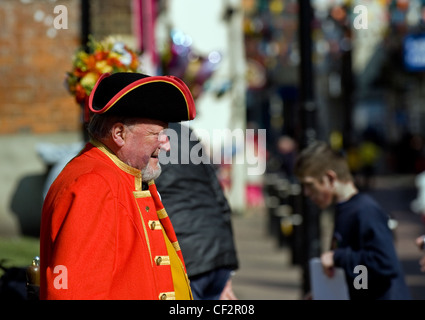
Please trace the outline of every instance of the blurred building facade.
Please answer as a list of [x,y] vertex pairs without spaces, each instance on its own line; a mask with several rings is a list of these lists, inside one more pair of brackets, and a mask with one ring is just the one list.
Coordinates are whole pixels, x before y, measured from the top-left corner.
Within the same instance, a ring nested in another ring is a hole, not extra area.
[[[318,125],[321,139],[331,139],[338,144],[338,133],[347,144],[358,142],[365,131],[372,130],[381,139],[380,143],[393,152],[401,140],[424,136],[425,111],[422,107],[424,79],[423,70],[405,68],[404,59],[406,36],[422,34],[424,30],[424,0],[349,0],[315,0],[310,2],[315,10],[312,32],[318,111]],[[139,21],[135,18],[136,4],[149,1],[77,0],[56,1],[44,0],[3,0],[0,4],[0,67],[3,75],[0,81],[0,133],[46,133],[79,130],[79,108],[64,86],[65,73],[70,69],[72,55],[81,44],[82,20],[82,3],[89,3],[89,29],[91,34],[98,39],[114,34],[122,35],[141,49],[138,26]],[[267,145],[274,151],[280,135],[288,135],[297,138],[300,128],[298,115],[300,50],[298,38],[298,0],[243,0],[239,1],[223,1],[221,11],[224,18],[227,6],[242,8],[244,41],[246,61],[246,119],[250,126],[267,129],[268,137]],[[167,10],[173,14],[178,14],[175,8],[188,7],[181,1],[150,1],[155,6],[156,14]],[[67,29],[54,28],[55,8],[58,4],[67,7]],[[388,169],[401,170],[399,160],[392,159]],[[178,17],[168,15],[167,19],[179,25]],[[353,25],[356,19],[367,28],[357,28]],[[362,21],[360,15],[365,13],[358,8],[366,9],[366,15]],[[222,81],[220,89],[225,92],[226,82]]]
[[[424,69],[420,67],[414,68],[406,66],[406,37],[420,38],[424,35],[425,0],[385,0],[376,1],[362,0],[315,0],[310,2],[314,10],[311,27],[312,31],[314,76],[317,108],[317,126],[318,138],[330,141],[335,148],[352,149],[362,143],[366,137],[382,148],[377,166],[381,173],[396,172],[411,173],[423,171],[423,142],[424,130],[423,85]],[[244,26],[248,65],[247,113],[248,121],[255,121],[268,130],[268,147],[272,153],[278,153],[277,146],[280,137],[288,135],[298,140],[302,130],[299,117],[300,107],[299,103],[300,95],[299,87],[300,45],[297,35],[299,28],[297,16],[299,11],[299,1],[294,0],[254,1],[245,0],[244,4],[246,12]],[[421,48],[421,42],[417,39],[415,49]]]
[[[244,63],[243,39],[240,24],[242,14],[238,1],[228,0],[201,5],[202,15],[187,9],[194,7],[181,0],[130,0],[126,1],[106,0],[67,0],[63,1],[47,0],[5,0],[0,2],[0,66],[2,77],[0,81],[0,134],[27,137],[29,141],[49,140],[47,136],[59,133],[80,133],[82,122],[82,109],[65,85],[66,73],[72,69],[74,54],[87,43],[89,35],[98,41],[110,36],[115,36],[141,54],[142,72],[149,74],[166,73],[181,77],[189,85],[197,102],[199,112],[197,120],[201,128],[211,124],[218,128],[238,128],[243,130],[245,126]],[[3,225],[5,230],[16,230],[13,213],[10,202],[14,190],[20,190],[24,171],[8,170],[5,162],[5,171],[17,173],[6,184],[4,194],[1,198],[0,217],[6,216],[8,223]],[[235,193],[233,207],[243,210],[245,206],[245,173],[243,168],[231,170],[232,182],[229,192]],[[198,25],[192,23],[193,31],[181,32],[182,12],[198,19]],[[228,67],[212,84],[206,82],[217,69],[216,65]],[[239,43],[239,51],[228,49],[228,45]],[[241,56],[235,61],[228,61],[229,51],[234,56]],[[42,177],[37,175],[37,186],[32,186],[39,190]],[[39,202],[38,195],[34,195],[38,205],[31,211],[38,211]],[[198,40],[211,45],[207,48],[200,46]],[[26,152],[36,153],[36,144]],[[39,212],[34,212],[34,222],[38,219]],[[200,30],[199,25],[206,29],[204,36]],[[193,44],[182,40],[196,40]],[[240,30],[239,34],[228,30]],[[3,153],[12,151],[6,147]],[[214,108],[211,116],[211,101]],[[199,100],[202,93],[204,102]],[[45,163],[47,171],[50,164]],[[191,32],[199,34],[197,38]],[[236,107],[230,107],[232,101]],[[16,155],[6,156],[12,159]],[[39,157],[37,153],[31,159]],[[199,6],[199,1],[193,2]]]
[[64,85],[65,73],[70,66],[70,59],[75,49],[79,44],[79,19],[80,13],[78,0],[61,1],[68,7],[68,29],[55,30],[53,23],[55,16],[54,9],[59,3],[48,1],[25,1],[5,0],[0,2],[0,68],[1,72],[0,85],[0,134],[25,133],[46,133],[71,130],[76,130],[79,122],[78,114],[79,110],[66,90]]

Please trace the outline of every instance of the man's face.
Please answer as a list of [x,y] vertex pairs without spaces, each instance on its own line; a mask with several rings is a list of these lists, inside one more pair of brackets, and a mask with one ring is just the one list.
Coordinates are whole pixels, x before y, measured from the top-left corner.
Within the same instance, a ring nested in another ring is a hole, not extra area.
[[161,172],[158,156],[161,149],[168,151],[170,147],[168,138],[164,131],[168,126],[168,124],[164,122],[156,120],[148,120],[126,127],[125,143],[121,150],[121,160],[129,165],[142,171],[142,179],[146,181],[157,178]]
[[300,180],[303,186],[304,195],[307,197],[321,209],[325,209],[331,205],[334,199],[333,186],[326,174],[322,179],[318,179],[311,176],[306,176]]

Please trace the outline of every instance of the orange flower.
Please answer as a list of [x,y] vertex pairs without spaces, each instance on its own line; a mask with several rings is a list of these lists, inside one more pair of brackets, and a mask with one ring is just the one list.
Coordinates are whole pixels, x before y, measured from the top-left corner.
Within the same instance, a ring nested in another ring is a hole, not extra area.
[[77,103],[81,104],[81,103],[85,101],[86,93],[85,89],[83,87],[79,82],[75,87],[75,96]]
[[91,55],[90,55],[86,58],[88,59],[84,62],[86,62],[87,70],[91,70],[91,69],[95,68],[96,63],[96,59],[95,56]]
[[117,67],[123,67],[124,65],[120,62],[118,58],[114,57],[108,57],[107,60],[106,60],[109,65]]
[[94,56],[97,61],[104,60],[106,59],[109,53],[109,51],[98,51],[94,53]]
[[74,72],[73,73],[76,77],[81,78],[87,73],[83,71],[79,68],[75,68]]

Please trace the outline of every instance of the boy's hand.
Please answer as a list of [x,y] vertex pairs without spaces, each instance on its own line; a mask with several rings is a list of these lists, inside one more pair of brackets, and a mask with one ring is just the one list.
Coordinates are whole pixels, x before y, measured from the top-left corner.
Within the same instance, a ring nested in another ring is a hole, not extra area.
[[321,261],[324,273],[329,277],[333,277],[334,273],[334,258],[333,260],[334,252],[332,251],[326,251],[328,252],[324,252],[321,256]]
[[424,243],[425,235],[420,235],[422,236],[417,237],[415,241],[416,243],[416,244],[420,250],[424,250],[425,248],[424,249],[425,241]]

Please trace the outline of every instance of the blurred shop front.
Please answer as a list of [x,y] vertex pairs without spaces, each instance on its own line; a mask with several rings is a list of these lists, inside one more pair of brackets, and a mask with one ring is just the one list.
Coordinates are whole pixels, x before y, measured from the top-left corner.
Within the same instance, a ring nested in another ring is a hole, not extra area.
[[[311,28],[313,47],[314,78],[317,108],[317,126],[318,138],[330,141],[334,147],[347,150],[358,146],[366,139],[371,139],[381,150],[376,169],[381,173],[421,171],[421,158],[409,169],[397,155],[397,150],[409,141],[412,146],[411,154],[419,152],[419,143],[424,137],[423,79],[424,75],[420,52],[422,47],[421,37],[424,33],[424,0],[338,1],[316,0],[311,2],[314,12]],[[247,111],[247,122],[255,121],[268,130],[268,150],[273,154],[279,154],[278,140],[282,135],[298,139],[301,130],[298,111],[300,94],[299,89],[300,45],[298,38],[298,1],[283,0],[265,1],[248,1],[242,1],[245,10],[244,27],[248,70]]]
[[292,167],[295,155],[302,146],[305,129],[302,117],[303,107],[301,68],[303,55],[300,35],[301,23],[306,23],[311,27],[313,89],[316,116],[314,124],[315,138],[327,141],[336,149],[345,152],[360,188],[371,188],[374,174],[418,173],[425,169],[424,162],[424,71],[423,58],[425,26],[425,0],[387,0],[372,1],[364,0],[310,0],[313,12],[311,20],[300,22],[300,0],[244,0],[244,30],[247,65],[247,123],[267,129],[267,173],[264,180],[265,204],[270,217],[269,230],[276,238],[279,245],[291,245],[293,249],[293,263],[303,263],[305,258],[299,255],[306,234],[303,226],[306,222],[300,198],[300,189],[292,174]]

